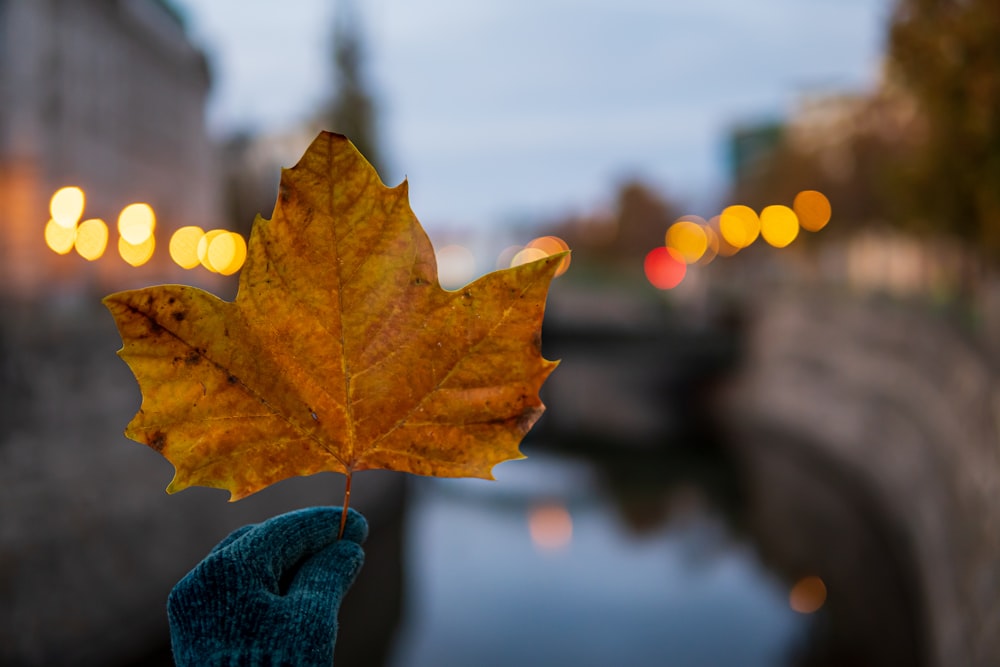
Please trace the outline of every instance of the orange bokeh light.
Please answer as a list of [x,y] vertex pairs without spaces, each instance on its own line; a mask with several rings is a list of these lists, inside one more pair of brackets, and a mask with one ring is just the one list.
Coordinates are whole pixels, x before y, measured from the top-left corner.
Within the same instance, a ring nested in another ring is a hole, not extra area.
[[572,539],[573,525],[572,518],[568,510],[560,504],[544,504],[530,509],[528,516],[528,525],[531,538],[536,547],[543,551],[554,551],[564,548],[569,545]]
[[[569,250],[568,244],[561,238],[554,236],[542,236],[534,239],[525,246],[525,250],[530,249],[537,249],[544,253],[543,257],[566,252]],[[563,257],[555,272],[554,277],[557,277],[563,274],[568,270],[570,263],[570,255],[567,253]]]
[[804,577],[795,583],[789,594],[789,603],[791,608],[798,613],[809,614],[816,612],[824,605],[827,597],[827,589],[825,583],[820,577],[812,575]]
[[793,203],[793,208],[798,217],[802,228],[812,232],[818,231],[827,225],[832,215],[832,208],[828,198],[820,192],[815,190],[804,190],[797,194]]

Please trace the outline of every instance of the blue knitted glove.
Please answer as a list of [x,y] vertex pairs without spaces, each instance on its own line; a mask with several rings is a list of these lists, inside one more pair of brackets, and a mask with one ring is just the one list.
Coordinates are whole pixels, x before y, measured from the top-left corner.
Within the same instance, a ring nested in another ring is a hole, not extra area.
[[177,666],[251,666],[262,665],[331,666],[337,630],[337,615],[341,600],[356,578],[365,557],[360,545],[367,536],[367,523],[361,514],[349,509],[343,540],[337,539],[342,508],[314,507],[285,514],[235,530],[172,589],[167,604],[173,654]]

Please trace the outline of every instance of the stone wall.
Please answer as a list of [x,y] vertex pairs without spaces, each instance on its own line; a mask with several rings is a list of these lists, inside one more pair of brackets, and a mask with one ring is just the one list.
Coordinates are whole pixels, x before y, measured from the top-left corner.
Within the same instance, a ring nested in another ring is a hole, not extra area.
[[749,327],[748,358],[738,378],[728,387],[723,400],[734,429],[778,429],[858,474],[871,487],[914,553],[930,654],[929,665],[1000,665],[1000,396],[1000,382],[987,341],[957,327],[952,320],[924,306],[830,291],[821,294],[787,290],[755,305]]

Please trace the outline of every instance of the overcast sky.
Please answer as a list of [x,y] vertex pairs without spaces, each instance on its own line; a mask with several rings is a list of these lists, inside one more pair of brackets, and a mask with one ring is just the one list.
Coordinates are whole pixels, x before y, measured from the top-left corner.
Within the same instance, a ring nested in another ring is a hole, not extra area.
[[[689,204],[692,212],[705,215],[725,180],[725,135],[734,123],[784,116],[806,92],[866,89],[878,79],[891,0],[536,0],[530,3],[512,0],[354,0],[368,54],[368,77],[379,104],[383,149],[389,165],[382,177],[390,186],[408,177],[413,208],[425,225],[482,226],[592,209],[610,201],[617,182],[636,175]],[[238,128],[278,132],[304,117],[331,93],[332,72],[329,43],[335,3],[328,0],[175,0],[187,15],[191,35],[208,53],[217,80],[210,107],[210,123],[217,136]]]

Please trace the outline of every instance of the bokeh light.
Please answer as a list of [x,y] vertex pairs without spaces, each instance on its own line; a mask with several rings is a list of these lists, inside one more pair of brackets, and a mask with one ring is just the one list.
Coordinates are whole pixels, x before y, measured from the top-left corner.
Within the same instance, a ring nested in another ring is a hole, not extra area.
[[118,251],[120,256],[125,262],[134,267],[140,266],[148,262],[152,256],[155,250],[155,236],[150,235],[146,240],[139,244],[130,244],[124,237],[120,236],[118,240]]
[[702,257],[698,260],[698,264],[702,265],[706,265],[710,263],[719,255],[720,247],[720,237],[716,230],[706,222],[702,227],[706,237],[706,249]]
[[169,242],[169,254],[176,264],[185,269],[192,269],[200,264],[198,249],[199,242],[205,233],[201,227],[195,226],[184,226],[175,231]]
[[134,203],[124,207],[119,215],[117,225],[120,236],[126,240],[130,245],[138,246],[145,242],[155,231],[155,215],[152,208],[147,203]]
[[738,249],[749,247],[758,238],[760,231],[760,221],[755,211],[746,205],[737,204],[726,207],[721,214],[719,224],[721,235],[730,245]]
[[676,249],[659,246],[650,251],[645,257],[644,266],[645,275],[651,284],[658,289],[664,290],[671,289],[679,285],[686,275],[687,265],[681,255]]
[[708,220],[708,228],[714,232],[718,245],[716,252],[719,257],[727,258],[735,255],[740,251],[739,247],[734,246],[726,240],[721,231],[721,215],[716,215]]
[[247,253],[247,245],[242,236],[236,233],[223,230],[221,234],[216,235],[209,241],[206,257],[206,263],[213,270],[223,275],[231,275],[239,270],[245,261]]
[[51,197],[49,207],[51,218],[56,224],[66,229],[74,229],[82,216],[85,204],[85,196],[82,190],[74,185],[58,189]]
[[513,266],[512,262],[513,258],[525,247],[520,245],[513,245],[507,247],[499,253],[495,265],[495,269],[505,269]]
[[804,190],[797,194],[793,203],[793,208],[799,219],[801,226],[808,231],[813,232],[818,231],[827,225],[832,215],[832,208],[828,198],[820,192],[815,190]]
[[515,254],[511,260],[510,265],[511,268],[542,259],[548,256],[546,252],[539,248],[535,248],[525,247]]
[[[569,248],[568,244],[561,238],[554,236],[542,236],[534,239],[528,243],[525,247],[538,249],[543,251],[545,256],[549,256],[567,252]],[[555,271],[554,277],[560,276],[568,270],[570,263],[570,254],[566,253],[563,257]]]
[[208,250],[211,243],[220,235],[226,233],[226,230],[216,229],[207,232],[199,239],[196,250],[199,261],[202,266],[211,271],[217,273],[218,271],[210,262],[208,256]]
[[68,253],[73,249],[77,232],[76,225],[67,228],[53,220],[49,220],[46,225],[44,231],[44,236],[47,246],[57,254],[64,255]]
[[760,234],[769,245],[778,248],[784,248],[794,241],[799,232],[799,222],[798,217],[792,209],[783,205],[769,205],[762,210],[760,216]]
[[687,264],[691,264],[700,260],[705,254],[708,247],[708,238],[702,224],[690,219],[679,219],[668,228],[665,235],[665,246],[676,250]]
[[476,262],[473,253],[466,247],[456,244],[449,244],[437,250],[436,255],[439,282],[445,289],[456,289],[469,283],[475,277]]
[[816,612],[824,605],[827,597],[827,589],[825,583],[820,577],[811,575],[804,577],[795,583],[789,594],[789,603],[791,608],[798,613],[809,614]]
[[568,546],[572,540],[573,526],[572,518],[568,510],[560,504],[549,504],[538,505],[528,511],[528,525],[531,538],[536,547],[543,551],[554,551],[562,549]]
[[102,219],[93,218],[84,221],[78,226],[74,245],[77,252],[80,256],[89,261],[98,260],[103,254],[107,245],[109,233],[106,223]]

